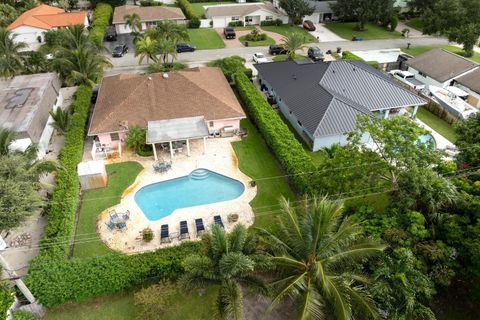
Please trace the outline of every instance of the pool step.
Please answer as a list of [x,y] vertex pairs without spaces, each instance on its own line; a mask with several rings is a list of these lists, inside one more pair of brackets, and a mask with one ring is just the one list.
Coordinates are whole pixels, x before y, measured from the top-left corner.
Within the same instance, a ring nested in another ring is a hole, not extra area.
[[190,178],[197,180],[202,180],[208,178],[209,174],[210,176],[210,171],[205,169],[197,169],[193,171],[189,174]]

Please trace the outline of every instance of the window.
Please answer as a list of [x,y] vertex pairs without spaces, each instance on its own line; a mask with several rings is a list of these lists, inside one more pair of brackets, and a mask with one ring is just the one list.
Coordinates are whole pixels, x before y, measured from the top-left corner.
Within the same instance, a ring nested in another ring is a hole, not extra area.
[[210,121],[209,124],[210,127],[214,127],[214,122],[212,121]]
[[420,71],[419,70],[419,75],[421,75],[421,76],[426,78],[427,76],[427,75]]
[[265,19],[267,21],[272,21],[273,20],[273,16],[266,16]]
[[239,21],[239,16],[232,16],[231,21]]
[[246,16],[245,18],[245,22],[248,23],[252,22],[253,20],[254,19],[250,16]]
[[117,133],[111,133],[110,136],[111,141],[119,141],[120,139],[119,134]]

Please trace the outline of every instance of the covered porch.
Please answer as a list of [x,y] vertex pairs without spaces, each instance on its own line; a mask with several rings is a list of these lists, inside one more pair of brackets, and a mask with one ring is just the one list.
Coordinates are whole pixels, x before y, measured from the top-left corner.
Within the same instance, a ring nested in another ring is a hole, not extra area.
[[157,145],[161,145],[164,150],[168,149],[170,154],[171,159],[173,159],[176,153],[184,152],[184,145],[188,156],[190,156],[190,140],[203,139],[203,153],[206,154],[206,139],[209,135],[209,133],[205,118],[202,115],[197,117],[190,117],[164,120],[148,121],[147,128],[147,134],[146,143],[152,145],[155,161],[158,161],[157,149]]

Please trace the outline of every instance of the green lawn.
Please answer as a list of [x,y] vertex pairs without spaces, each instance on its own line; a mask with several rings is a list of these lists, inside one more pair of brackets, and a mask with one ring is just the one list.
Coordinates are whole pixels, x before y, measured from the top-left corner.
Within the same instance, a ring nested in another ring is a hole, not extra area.
[[407,26],[413,29],[415,29],[419,31],[422,31],[424,26],[423,21],[420,19],[422,18],[413,18],[411,19],[405,23]]
[[419,119],[451,142],[454,143],[456,139],[455,131],[451,125],[442,119],[438,117],[423,107],[419,107],[417,114],[418,119]]
[[[262,46],[267,46],[272,45],[276,43],[275,40],[267,36],[266,40],[260,41],[248,41],[248,45],[249,47]],[[243,35],[245,36],[241,36],[239,39],[240,42],[245,45],[247,35]]]
[[251,205],[258,216],[255,220],[254,227],[268,227],[272,225],[272,216],[271,211],[278,211],[278,200],[282,195],[289,199],[295,200],[295,196],[283,176],[283,174],[280,170],[274,157],[269,150],[263,139],[257,130],[248,119],[241,120],[241,126],[247,129],[248,135],[240,141],[233,142],[232,145],[238,158],[240,170],[251,178],[256,179],[267,177],[279,177],[274,179],[263,180],[257,181],[257,194],[251,203]]
[[[405,48],[401,48],[402,51],[413,56],[417,56],[424,53],[429,51],[435,48],[441,48],[446,50],[460,55],[464,55],[462,48],[450,45],[438,45],[434,46],[424,46],[412,47],[409,49]],[[473,56],[468,58],[478,63],[480,63],[480,53],[476,52],[475,51]]]
[[190,38],[189,43],[196,45],[198,49],[213,49],[224,48],[225,46],[224,42],[216,31],[212,29],[201,28],[199,29],[188,29],[188,33]]
[[[124,163],[111,164],[106,166],[108,177],[108,186],[105,188],[90,190],[84,193],[80,209],[76,232],[77,235],[75,239],[76,243],[74,249],[74,257],[90,257],[105,254],[112,251],[100,240],[96,234],[96,224],[97,216],[104,210],[114,205],[119,203],[121,195],[135,180],[137,176],[144,168],[137,162],[122,162]],[[91,239],[95,237],[98,241]],[[86,243],[81,243],[83,241]]]
[[235,3],[237,2],[231,1],[225,1],[221,2],[205,2],[191,3],[193,10],[198,17],[204,17],[205,11],[204,5],[205,6],[209,6],[221,4]]
[[329,30],[335,33],[339,36],[347,40],[351,40],[355,35],[357,38],[361,38],[365,40],[381,39],[398,38],[402,38],[401,33],[395,31],[391,32],[384,28],[373,23],[366,23],[365,25],[366,31],[360,31],[354,30],[358,23],[352,22],[330,22],[325,25]]
[[[275,61],[286,61],[287,59],[287,55],[275,55],[272,60]],[[305,60],[310,59],[307,56],[296,54],[295,59],[298,60]]]
[[274,32],[282,35],[285,36],[292,33],[299,33],[303,35],[308,43],[318,42],[318,40],[312,35],[309,32],[302,28],[297,26],[293,26],[285,24],[286,25],[276,26],[263,26],[260,28],[266,31]]

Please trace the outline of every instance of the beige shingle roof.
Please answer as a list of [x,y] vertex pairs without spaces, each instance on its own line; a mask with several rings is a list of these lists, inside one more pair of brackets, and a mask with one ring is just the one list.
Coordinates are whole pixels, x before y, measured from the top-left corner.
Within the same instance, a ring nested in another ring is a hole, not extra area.
[[181,9],[176,7],[156,6],[143,7],[130,5],[124,5],[115,8],[114,15],[113,14],[112,24],[118,24],[125,23],[124,15],[135,13],[139,15],[142,22],[150,21],[171,20],[186,19]]
[[258,3],[252,4],[254,3],[239,4],[225,5],[207,6],[206,11],[206,15],[211,17],[226,16],[245,16],[259,10],[266,10],[271,12],[275,14],[281,14],[271,3],[267,2],[263,3]]
[[213,120],[239,118],[244,118],[245,114],[242,108],[220,69],[208,67],[181,70],[168,73],[168,78],[164,78],[162,73],[158,73],[146,75],[130,74],[117,75],[103,78],[89,130],[89,135],[121,131],[125,130],[124,126],[141,126],[146,128],[149,121],[172,119],[188,117],[203,116],[208,120]]
[[479,68],[460,77],[454,80],[466,87],[467,87],[471,90],[476,92],[480,94],[480,66]]

